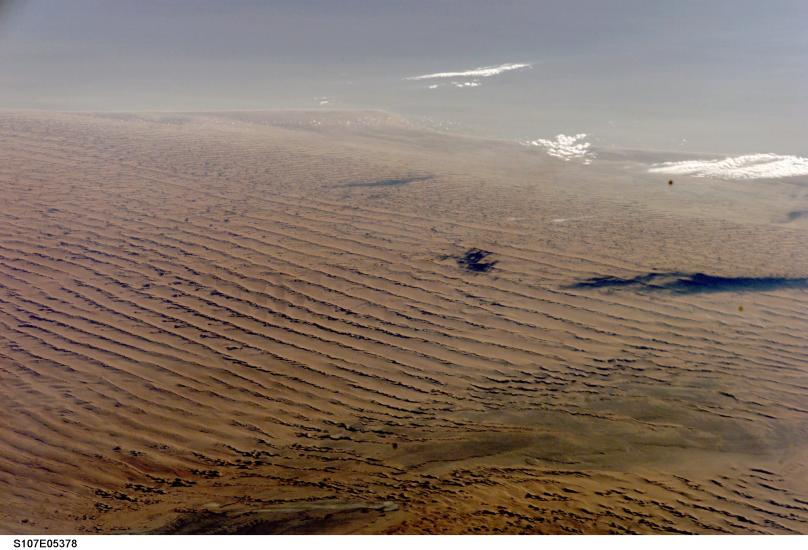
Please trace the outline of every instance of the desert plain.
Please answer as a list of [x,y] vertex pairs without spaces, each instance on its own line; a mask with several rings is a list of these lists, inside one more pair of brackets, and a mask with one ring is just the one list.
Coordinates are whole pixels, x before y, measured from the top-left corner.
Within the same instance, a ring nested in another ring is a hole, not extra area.
[[0,113],[0,524],[7,533],[808,533],[808,179],[730,181],[649,174],[645,166],[655,153],[605,153],[588,165],[560,160],[517,144],[423,130],[392,114],[369,111],[198,113]]

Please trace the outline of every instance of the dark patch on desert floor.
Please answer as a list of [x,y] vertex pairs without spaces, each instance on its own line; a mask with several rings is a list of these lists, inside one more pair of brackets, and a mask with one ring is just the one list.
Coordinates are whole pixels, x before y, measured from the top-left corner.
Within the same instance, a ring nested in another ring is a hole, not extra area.
[[757,277],[728,277],[698,273],[667,272],[657,273],[652,272],[628,278],[623,278],[615,276],[605,276],[589,278],[578,282],[567,287],[577,289],[604,288],[628,288],[643,291],[666,291],[678,294],[688,294],[722,292],[758,292],[792,288],[803,289],[808,287],[808,277],[799,277],[793,278],[773,276]]
[[319,502],[318,501],[289,506],[277,506],[273,508],[242,511],[199,510],[186,512],[166,525],[149,533],[158,534],[254,534],[262,535],[285,534],[319,534],[339,532],[347,526],[353,525],[357,528],[389,512],[397,510],[398,506],[391,502],[366,502],[346,503],[330,501]]
[[376,187],[401,186],[417,182],[427,181],[433,179],[432,176],[408,176],[410,177],[393,178],[389,178],[371,181],[364,181],[350,182],[342,185],[342,187]]
[[795,221],[802,218],[808,217],[808,210],[795,210],[787,213],[786,217],[786,221],[789,222]]
[[484,273],[491,271],[499,261],[483,261],[492,254],[491,252],[477,248],[471,248],[462,255],[458,257],[455,257],[458,265],[468,271]]

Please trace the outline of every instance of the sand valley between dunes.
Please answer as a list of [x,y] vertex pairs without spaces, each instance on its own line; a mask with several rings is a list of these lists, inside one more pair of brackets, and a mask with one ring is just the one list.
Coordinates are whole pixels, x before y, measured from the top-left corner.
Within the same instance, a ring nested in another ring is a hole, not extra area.
[[0,120],[0,532],[18,533],[808,533],[808,217],[808,181],[726,181],[648,174],[627,157],[576,165],[519,145],[422,131],[394,116],[372,112],[121,114],[2,112]]

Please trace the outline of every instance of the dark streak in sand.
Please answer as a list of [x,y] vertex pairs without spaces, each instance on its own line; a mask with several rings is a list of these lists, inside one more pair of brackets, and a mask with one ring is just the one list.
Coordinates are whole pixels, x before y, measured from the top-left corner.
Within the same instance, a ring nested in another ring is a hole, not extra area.
[[588,278],[568,286],[567,288],[580,289],[603,288],[628,288],[643,291],[664,291],[680,294],[691,294],[711,292],[757,292],[791,288],[803,289],[808,288],[808,277],[798,277],[794,278],[770,276],[766,277],[728,277],[697,273],[667,272],[657,273],[653,272],[629,278],[610,276]]
[[432,179],[432,176],[409,176],[411,177],[391,178],[365,182],[353,182],[341,185],[341,187],[373,187],[396,186],[401,186],[417,182],[427,181]]

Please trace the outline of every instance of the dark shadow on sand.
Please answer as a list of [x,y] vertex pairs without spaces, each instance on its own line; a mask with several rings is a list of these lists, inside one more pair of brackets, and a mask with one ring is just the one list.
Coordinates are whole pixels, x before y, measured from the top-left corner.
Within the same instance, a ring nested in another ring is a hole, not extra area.
[[808,217],[808,210],[796,210],[788,213],[786,217],[788,222],[794,221],[803,218]]
[[351,182],[340,186],[342,187],[373,187],[396,186],[406,185],[412,183],[431,180],[433,176],[409,176],[411,177],[391,178],[365,182]]
[[808,277],[789,278],[785,277],[726,277],[699,273],[663,272],[661,273],[649,273],[630,278],[623,278],[611,276],[589,278],[568,286],[573,289],[622,288],[642,291],[653,291],[669,292],[677,294],[688,294],[722,292],[759,292],[791,288],[808,289]]
[[492,261],[482,261],[491,255],[491,252],[475,248],[471,248],[462,256],[455,258],[459,266],[469,271],[482,273],[489,272],[498,263],[496,260]]

